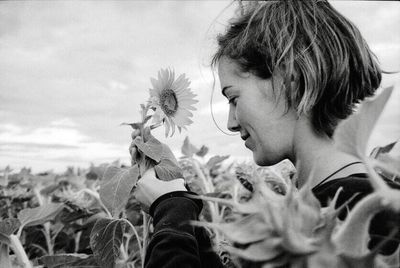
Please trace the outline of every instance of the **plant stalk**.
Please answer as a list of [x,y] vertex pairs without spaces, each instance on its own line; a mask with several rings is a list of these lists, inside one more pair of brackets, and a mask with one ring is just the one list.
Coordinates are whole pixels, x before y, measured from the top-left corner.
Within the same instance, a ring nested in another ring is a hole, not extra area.
[[46,222],[43,224],[44,228],[44,234],[47,246],[48,254],[50,255],[54,255],[53,245],[51,237],[50,228],[50,222]]
[[146,253],[147,244],[148,232],[148,227],[149,217],[145,212],[141,211],[141,212],[143,216],[143,245],[141,254],[142,264],[142,268],[144,268],[144,265]]
[[16,235],[12,234],[8,237],[10,237],[11,245],[15,254],[16,254],[17,258],[24,268],[33,268],[33,267],[20,241]]
[[120,219],[122,220],[128,224],[130,226],[134,233],[137,241],[138,243],[139,251],[142,252],[142,248],[139,234],[137,233],[136,229],[129,220],[122,218],[124,219]]
[[[214,186],[211,181],[212,180],[207,179],[200,167],[200,166],[197,160],[193,158],[191,158],[191,162],[192,162],[196,173],[203,183],[204,187],[205,193],[210,193],[214,191]],[[211,214],[212,220],[214,222],[216,222],[219,216],[218,209],[218,204],[211,202],[207,202],[207,203],[209,206]]]

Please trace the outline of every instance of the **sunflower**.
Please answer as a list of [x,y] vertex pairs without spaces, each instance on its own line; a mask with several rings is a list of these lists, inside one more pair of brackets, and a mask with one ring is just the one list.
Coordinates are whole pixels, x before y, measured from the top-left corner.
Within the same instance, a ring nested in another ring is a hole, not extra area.
[[185,126],[190,125],[193,121],[189,118],[194,115],[188,110],[196,110],[192,105],[199,102],[193,98],[197,95],[192,93],[189,87],[190,83],[189,79],[185,77],[185,74],[181,74],[175,81],[175,72],[169,69],[161,69],[158,73],[158,79],[151,78],[151,82],[153,87],[150,91],[150,107],[154,110],[153,123],[159,123],[163,122],[165,125],[165,135],[167,137],[171,129],[172,132],[171,137],[175,132],[175,125],[181,133],[182,128],[186,129]]

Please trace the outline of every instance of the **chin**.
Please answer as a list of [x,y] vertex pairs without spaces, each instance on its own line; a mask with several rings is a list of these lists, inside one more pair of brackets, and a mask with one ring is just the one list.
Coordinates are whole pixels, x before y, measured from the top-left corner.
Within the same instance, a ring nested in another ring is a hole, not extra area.
[[265,155],[261,156],[256,155],[258,154],[253,153],[253,158],[256,164],[260,166],[271,166],[276,164],[280,162],[280,160],[278,160],[270,158],[265,157]]
[[262,166],[272,166],[278,163],[280,162],[278,161],[273,161],[270,159],[268,159],[264,157],[260,158],[260,157],[253,156],[254,161],[257,165]]

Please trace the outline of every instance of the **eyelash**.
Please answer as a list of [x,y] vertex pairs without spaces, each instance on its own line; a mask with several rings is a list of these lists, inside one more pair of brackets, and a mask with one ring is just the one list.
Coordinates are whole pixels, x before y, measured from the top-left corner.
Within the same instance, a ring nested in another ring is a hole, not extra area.
[[236,105],[236,101],[237,97],[233,97],[229,99],[228,102],[229,106],[231,104]]

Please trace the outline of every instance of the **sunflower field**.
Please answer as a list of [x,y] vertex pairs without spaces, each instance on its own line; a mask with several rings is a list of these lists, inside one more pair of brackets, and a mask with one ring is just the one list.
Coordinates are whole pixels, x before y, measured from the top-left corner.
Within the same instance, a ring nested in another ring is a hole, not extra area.
[[[62,174],[48,173],[32,174],[28,167],[16,172],[9,167],[1,170],[0,183],[0,268],[19,267],[142,267],[147,245],[153,231],[151,218],[145,213],[132,195],[137,181],[149,167],[153,167],[158,177],[164,180],[184,178],[190,189],[198,194],[205,204],[199,220],[190,224],[205,227],[212,239],[214,249],[227,267],[399,267],[399,249],[390,256],[383,256],[378,253],[388,239],[393,238],[398,230],[394,230],[382,243],[372,250],[366,248],[370,218],[380,211],[386,209],[400,213],[400,192],[387,186],[381,177],[400,182],[400,159],[390,154],[397,142],[374,149],[372,153],[367,153],[366,148],[369,136],[393,89],[387,88],[376,99],[364,101],[357,113],[341,123],[335,133],[335,141],[339,149],[355,156],[365,163],[369,171],[369,179],[375,191],[355,206],[344,221],[338,220],[339,213],[347,208],[334,206],[341,190],[327,206],[322,208],[311,192],[312,176],[300,190],[295,187],[297,178],[295,168],[286,160],[273,167],[258,167],[250,163],[240,163],[230,160],[228,156],[209,156],[207,145],[195,146],[187,137],[181,148],[182,158],[176,159],[169,148],[160,142],[151,134],[151,130],[162,125],[166,127],[165,135],[173,135],[176,127],[180,131],[190,124],[190,111],[195,102],[194,94],[187,90],[189,82],[183,74],[175,80],[174,73],[169,70],[161,70],[157,79],[152,79],[153,89],[150,93],[150,100],[141,106],[141,122],[127,123],[134,129],[131,149],[132,163],[128,166],[116,162],[80,169],[69,168]],[[182,118],[170,116],[175,114],[178,101],[186,104],[180,112]],[[161,84],[168,84],[168,93],[159,89]]]

